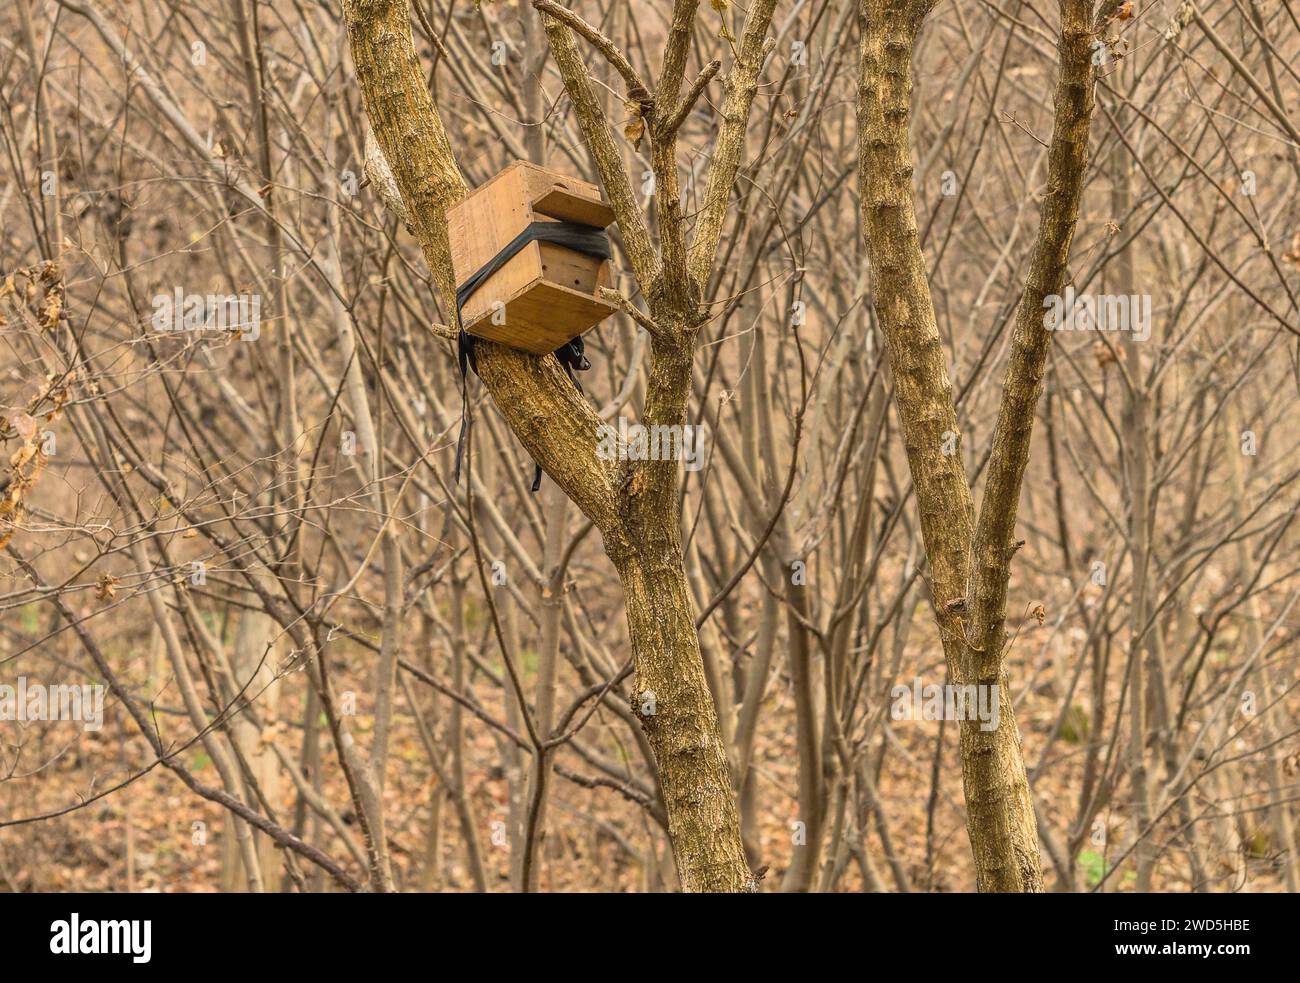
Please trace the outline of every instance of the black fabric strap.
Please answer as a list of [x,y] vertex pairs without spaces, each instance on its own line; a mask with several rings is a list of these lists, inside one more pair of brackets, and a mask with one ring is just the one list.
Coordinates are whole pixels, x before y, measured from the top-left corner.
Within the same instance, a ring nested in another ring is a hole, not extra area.
[[[466,302],[484,282],[532,241],[551,242],[600,259],[610,260],[611,252],[608,236],[603,229],[571,222],[533,222],[470,277],[457,290],[457,319],[461,326],[458,337],[458,359],[462,382],[462,418],[455,461],[454,482],[458,484],[464,451],[468,415],[467,376],[469,368],[477,371],[474,354],[474,337],[464,329],[461,311]],[[554,353],[579,394],[584,391],[573,372],[589,369],[590,363],[585,356],[583,339],[578,336],[556,349]],[[539,490],[542,475],[541,467],[536,465],[531,491]]]
[[458,311],[486,280],[532,241],[541,241],[554,243],[605,260],[612,258],[607,234],[601,229],[576,223],[564,222],[533,222],[503,248],[490,260],[457,288],[457,303]]

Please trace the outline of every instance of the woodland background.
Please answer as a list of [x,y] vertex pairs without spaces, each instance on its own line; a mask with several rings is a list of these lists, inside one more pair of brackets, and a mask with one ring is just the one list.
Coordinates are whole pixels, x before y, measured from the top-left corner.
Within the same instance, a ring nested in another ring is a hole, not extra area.
[[[674,890],[677,883],[647,743],[629,707],[627,626],[620,589],[591,525],[549,480],[530,494],[532,463],[475,379],[473,469],[452,484],[461,387],[448,321],[417,246],[366,174],[367,132],[340,8],[334,2],[17,0],[0,12],[0,433],[5,501],[0,528],[0,682],[96,683],[111,671],[145,711],[139,718],[110,694],[100,732],[71,723],[0,722],[0,890],[337,890],[366,881],[368,833],[380,816],[397,888],[407,890],[521,890],[530,850],[541,890]],[[1300,888],[1293,817],[1298,797],[1300,326],[1300,9],[1290,0],[1138,3],[1110,27],[1070,274],[1076,289],[1152,297],[1151,338],[1076,332],[1053,340],[1021,504],[1008,607],[1009,670],[1051,891],[1134,890],[1136,856],[1151,856],[1154,890],[1274,891]],[[973,889],[954,723],[891,719],[891,687],[945,681],[911,488],[873,308],[857,190],[857,3],[852,0],[778,2],[696,355],[690,419],[709,427],[707,466],[683,475],[683,538],[706,668],[739,796],[747,856],[768,889],[950,891]],[[962,0],[937,5],[918,44],[912,130],[919,223],[971,475],[986,462],[1013,312],[1041,198],[1057,59],[1054,5]],[[596,178],[533,5],[414,0],[415,44],[468,182],[477,185],[517,158]],[[690,218],[745,8],[720,0],[701,6],[689,44],[689,77],[722,62],[680,130],[682,205]],[[636,418],[645,397],[646,331],[622,313],[587,335],[586,393],[603,416]],[[154,330],[150,298],[175,289],[261,297],[259,337]],[[569,2],[648,75],[659,65],[671,3]],[[650,216],[643,126],[613,68],[579,41]],[[494,631],[488,591],[528,698],[568,729],[540,777]],[[1128,791],[1135,772],[1152,782],[1152,821],[1134,816]],[[318,856],[279,849],[254,816],[299,836]],[[317,670],[344,701],[326,707],[308,677]],[[616,285],[637,306],[623,255],[615,250]],[[366,772],[373,802],[358,801],[348,772]],[[791,865],[813,827],[817,862]],[[526,820],[539,781],[546,791],[540,824]],[[1132,659],[1145,659],[1142,693],[1128,689]]]

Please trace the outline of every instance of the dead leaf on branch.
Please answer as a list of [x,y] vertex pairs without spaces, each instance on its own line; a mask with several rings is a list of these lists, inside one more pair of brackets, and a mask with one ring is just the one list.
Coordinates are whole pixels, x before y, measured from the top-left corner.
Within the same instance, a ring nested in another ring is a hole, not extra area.
[[712,8],[720,15],[721,23],[721,28],[719,36],[734,46],[736,42],[736,38],[731,31],[727,22],[727,12],[730,5],[728,0],[710,0]]
[[100,600],[111,600],[115,597],[116,587],[119,582],[118,578],[108,573],[102,573],[97,577],[96,598]]
[[[0,299],[13,298],[13,306],[28,319],[45,331],[56,330],[60,321],[67,318],[62,270],[57,261],[45,261],[39,265],[18,269],[6,276],[0,288]],[[22,277],[25,282],[20,290],[16,282],[16,277]]]
[[[4,446],[6,467],[0,470],[0,547],[8,543],[21,522],[25,509],[25,502],[47,464],[46,433],[40,429],[40,420],[51,423],[59,417],[68,398],[67,386],[69,377],[50,374],[45,377],[43,389],[29,399],[24,409],[0,418],[0,441]],[[18,270],[6,277],[0,291],[0,298],[23,298],[13,304],[25,318],[32,319],[43,331],[57,328],[59,319],[64,318],[62,270],[57,262],[48,261],[40,265]],[[21,276],[28,281],[20,294],[15,284],[15,278]],[[16,440],[17,445],[11,452],[9,445]]]
[[1287,252],[1283,253],[1282,258],[1284,262],[1300,267],[1300,232],[1297,232],[1293,238],[1290,248]]
[[635,146],[638,146],[645,130],[645,124],[642,104],[638,101],[630,100],[625,103],[625,107],[629,115],[623,129],[625,138]]
[[10,422],[13,427],[24,441],[28,440],[33,437],[35,433],[36,421],[32,416],[24,412],[20,412],[13,415]]

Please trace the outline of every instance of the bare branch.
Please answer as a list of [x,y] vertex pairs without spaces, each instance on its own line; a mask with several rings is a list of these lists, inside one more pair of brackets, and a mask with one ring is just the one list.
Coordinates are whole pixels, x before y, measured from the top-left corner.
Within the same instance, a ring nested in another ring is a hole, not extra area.
[[715,59],[706,66],[692,84],[682,102],[664,123],[656,135],[660,139],[669,139],[674,136],[711,80],[716,76],[721,67],[721,62]]
[[531,0],[538,11],[551,16],[567,25],[598,49],[627,83],[627,95],[630,100],[643,103],[653,101],[653,96],[649,88],[614,42],[572,10],[553,0]]
[[707,185],[687,263],[688,274],[701,287],[708,277],[716,255],[732,190],[743,157],[745,137],[760,70],[767,56],[775,45],[775,40],[767,37],[777,0],[756,0],[750,6],[742,32],[739,58],[729,73],[727,94],[722,111],[722,124],[714,147]]

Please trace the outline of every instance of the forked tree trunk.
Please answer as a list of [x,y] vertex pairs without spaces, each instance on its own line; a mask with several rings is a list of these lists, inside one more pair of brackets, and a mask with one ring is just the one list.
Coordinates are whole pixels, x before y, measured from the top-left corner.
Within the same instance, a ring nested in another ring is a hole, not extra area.
[[1049,156],[1048,192],[1017,318],[983,504],[977,524],[970,484],[962,459],[959,428],[917,228],[908,124],[912,89],[912,57],[917,36],[933,1],[862,0],[859,105],[859,187],[867,248],[873,274],[873,295],[895,380],[895,401],[916,496],[929,567],[935,615],[952,683],[999,688],[999,720],[995,731],[983,731],[978,720],[961,721],[961,755],[968,827],[980,891],[1041,891],[1043,884],[1034,810],[1003,660],[1005,603],[1015,517],[1050,333],[1042,326],[1043,297],[1061,290],[1083,179],[1095,73],[1091,63],[1092,18],[1089,0],[1063,0],[1055,126]]
[[[746,891],[756,886],[744,856],[734,791],[701,656],[681,545],[678,501],[679,461],[608,462],[597,457],[599,417],[570,385],[553,357],[539,358],[486,342],[476,344],[477,371],[500,411],[530,454],[603,533],[606,551],[622,579],[637,682],[632,702],[655,753],[680,882],[685,891]],[[441,120],[429,94],[412,41],[408,7],[399,0],[348,0],[345,7],[353,58],[368,117],[410,222],[445,302],[456,295],[448,242],[446,209],[467,192]],[[664,260],[672,276],[652,256],[646,231],[608,135],[591,125],[599,109],[567,29],[547,18],[547,34],[613,204],[639,281],[656,283],[650,314],[658,326],[642,424],[680,426],[686,422],[694,338],[701,320],[679,248]],[[661,178],[658,208],[676,209],[675,180]],[[770,2],[755,4],[770,16]],[[666,246],[675,236],[661,233]]]

